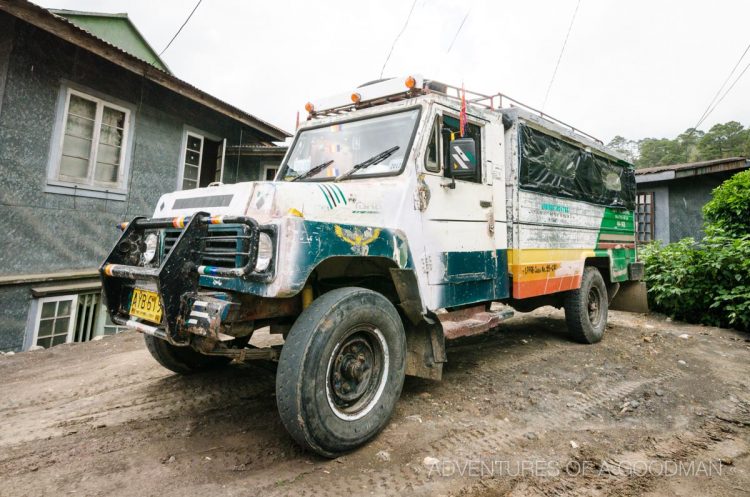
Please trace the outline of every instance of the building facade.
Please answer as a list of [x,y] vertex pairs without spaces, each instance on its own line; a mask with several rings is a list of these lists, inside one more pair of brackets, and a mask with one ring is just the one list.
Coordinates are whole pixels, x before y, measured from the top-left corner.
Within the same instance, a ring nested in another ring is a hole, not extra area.
[[[272,144],[289,136],[286,132],[209,95],[174,77],[166,68],[140,58],[95,35],[69,20],[25,1],[0,2],[0,291],[0,351],[8,351],[88,339],[117,331],[108,320],[101,301],[97,267],[118,238],[117,223],[140,215],[151,216],[158,198],[167,191],[204,186],[216,181],[229,183],[265,177],[264,168],[278,163],[283,152]],[[269,151],[255,156],[253,161],[231,159],[227,150],[250,147]]]
[[638,231],[638,242],[643,243],[658,240],[665,244],[689,237],[700,240],[703,236],[703,207],[712,197],[712,191],[722,183],[738,172],[750,168],[750,161],[746,158],[728,158],[702,162],[645,168],[636,170],[637,196],[638,203],[636,212]]

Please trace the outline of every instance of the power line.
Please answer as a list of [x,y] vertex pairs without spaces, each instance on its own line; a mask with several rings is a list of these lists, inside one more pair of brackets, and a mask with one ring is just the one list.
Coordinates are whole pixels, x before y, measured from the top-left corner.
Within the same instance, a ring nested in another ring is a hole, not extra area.
[[467,11],[459,26],[447,51],[446,54],[450,53],[451,50],[461,30],[471,11],[471,6]]
[[[723,97],[718,101],[716,101],[722,91],[731,78],[750,49],[750,43],[749,43],[737,61],[729,74],[717,91],[711,100],[696,124],[692,129],[697,129],[703,122],[723,98]],[[729,89],[734,86],[741,75],[748,69],[746,67],[735,82]]]
[[416,4],[418,0],[414,0],[411,7],[404,24],[402,28],[395,38],[393,42],[389,52],[381,69],[380,78],[382,78],[384,70],[392,54],[397,42],[406,29]]
[[578,0],[577,4],[569,25],[562,47],[553,72],[552,76],[545,94],[544,100],[541,109],[543,111],[546,105],[550,92],[558,70],[560,63],[564,53],[570,34],[580,6],[581,0]]
[[734,81],[727,89],[717,102],[711,108],[693,129],[693,131],[709,117],[709,116],[718,106],[728,94],[742,77],[750,66],[749,62],[742,71],[737,77]]
[[198,0],[197,4],[195,6],[178,30],[163,50],[159,53],[159,57],[168,49],[180,33],[185,26],[189,21],[199,6],[202,2],[202,0]]

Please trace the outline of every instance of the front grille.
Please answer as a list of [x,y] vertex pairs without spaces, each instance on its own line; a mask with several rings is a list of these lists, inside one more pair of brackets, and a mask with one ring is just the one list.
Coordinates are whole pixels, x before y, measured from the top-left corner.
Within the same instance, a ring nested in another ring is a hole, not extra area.
[[[247,265],[249,254],[249,242],[250,238],[246,227],[230,225],[208,226],[208,236],[203,239],[201,250],[201,265],[227,268],[239,268]],[[164,230],[162,246],[162,258],[167,256],[176,242],[181,232],[180,230]]]

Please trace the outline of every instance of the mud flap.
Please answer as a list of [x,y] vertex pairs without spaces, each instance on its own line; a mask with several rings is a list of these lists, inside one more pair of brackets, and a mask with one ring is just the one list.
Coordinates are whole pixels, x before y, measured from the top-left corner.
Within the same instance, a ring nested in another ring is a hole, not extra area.
[[407,350],[405,375],[441,381],[443,364],[447,361],[445,350],[445,344],[443,331],[439,322],[431,324],[423,320],[418,325],[408,327],[406,331]]
[[641,313],[649,313],[647,297],[647,288],[645,282],[641,281],[628,281],[620,283],[619,289],[612,300],[609,307],[612,310]]

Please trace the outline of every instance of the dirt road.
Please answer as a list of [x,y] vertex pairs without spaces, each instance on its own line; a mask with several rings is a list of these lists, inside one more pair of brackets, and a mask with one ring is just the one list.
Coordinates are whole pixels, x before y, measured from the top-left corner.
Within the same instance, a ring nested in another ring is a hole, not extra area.
[[668,322],[661,318],[613,312],[604,342],[590,347],[567,341],[562,313],[547,308],[512,319],[493,333],[453,344],[442,383],[408,379],[394,418],[386,430],[364,448],[331,462],[304,452],[293,443],[278,419],[274,399],[274,372],[270,365],[249,365],[183,378],[161,368],[150,358],[139,335],[130,332],[98,341],[0,357],[0,496],[51,495],[218,496],[459,495],[463,496],[600,495],[747,495],[750,488],[750,336],[733,331]]

